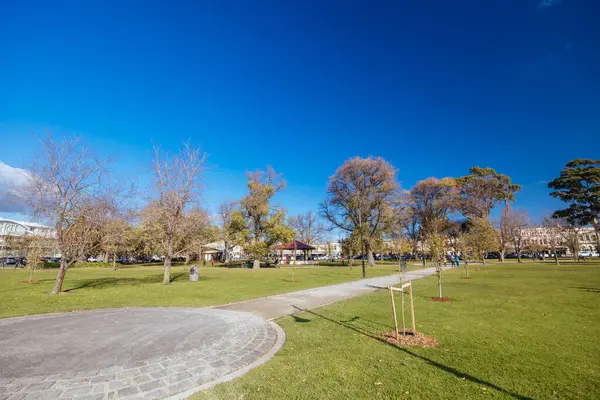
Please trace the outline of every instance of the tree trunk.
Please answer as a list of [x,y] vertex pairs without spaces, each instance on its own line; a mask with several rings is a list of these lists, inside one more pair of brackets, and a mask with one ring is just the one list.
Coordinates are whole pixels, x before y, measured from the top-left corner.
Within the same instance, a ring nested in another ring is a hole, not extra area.
[[502,264],[505,260],[505,249],[501,249],[500,254],[500,261]]
[[253,262],[253,269],[259,269],[260,267],[260,260],[256,259]]
[[116,261],[116,254],[114,254],[113,257],[113,270],[115,271],[117,270]]
[[482,253],[482,258],[481,258],[483,266],[484,265],[486,265],[485,252]]
[[555,264],[556,265],[560,265],[557,252],[556,249],[553,249]]
[[594,219],[593,227],[596,235],[596,243],[597,249],[596,249],[600,256],[600,223],[598,223],[597,219]]
[[32,281],[33,275],[33,269],[30,269],[29,279],[29,283],[33,282]]
[[168,285],[171,283],[170,278],[170,271],[172,264],[173,251],[174,243],[174,238],[171,236],[169,239],[167,247],[167,252],[164,263],[164,270],[163,283],[164,285]]
[[170,271],[172,263],[172,259],[170,255],[165,256],[164,267],[163,284],[166,285],[170,285],[171,281],[170,280]]
[[68,266],[65,260],[61,257],[60,266],[55,283],[55,284],[50,294],[59,294],[62,290],[64,279]]
[[522,263],[520,250],[518,250],[517,253],[517,257],[518,263]]
[[442,298],[442,289],[441,274],[441,270],[440,268],[437,272],[438,296],[440,298]]
[[[370,242],[367,240],[365,240],[364,243],[364,248],[367,258],[367,266],[371,267],[375,266],[375,262],[371,248]],[[364,253],[363,256],[364,258]]]
[[229,244],[226,240],[224,243],[224,262],[225,264],[229,263],[230,259],[229,248]]

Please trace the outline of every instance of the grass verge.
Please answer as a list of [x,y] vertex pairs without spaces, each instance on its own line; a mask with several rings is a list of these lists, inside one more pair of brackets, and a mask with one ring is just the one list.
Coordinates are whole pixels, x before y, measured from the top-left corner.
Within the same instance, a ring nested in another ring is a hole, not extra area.
[[[0,317],[6,317],[64,311],[70,311],[131,306],[190,306],[195,307],[229,303],[309,288],[345,282],[360,279],[362,271],[357,267],[298,267],[294,270],[290,267],[254,270],[250,269],[208,268],[200,267],[200,282],[188,282],[188,267],[173,267],[172,272],[172,285],[162,285],[162,269],[158,267],[128,267],[114,271],[109,268],[73,268],[68,271],[63,288],[66,294],[53,296],[45,294],[51,290],[56,276],[57,270],[42,270],[35,273],[34,278],[40,284],[30,285],[19,282],[29,279],[28,272],[21,269],[0,269]],[[368,269],[367,276],[372,277],[394,274],[398,270],[393,266],[377,266]]]
[[495,264],[470,268],[470,280],[462,279],[464,271],[457,269],[444,273],[443,282],[444,295],[458,300],[454,302],[433,302],[430,298],[437,295],[435,277],[414,281],[416,321],[418,330],[437,339],[441,347],[426,349],[397,347],[387,343],[378,335],[393,329],[388,291],[381,291],[277,320],[286,332],[288,342],[270,362],[240,378],[196,395],[193,399],[342,399],[476,399],[485,398],[530,399],[595,399],[600,391],[600,262],[555,266],[549,263]]

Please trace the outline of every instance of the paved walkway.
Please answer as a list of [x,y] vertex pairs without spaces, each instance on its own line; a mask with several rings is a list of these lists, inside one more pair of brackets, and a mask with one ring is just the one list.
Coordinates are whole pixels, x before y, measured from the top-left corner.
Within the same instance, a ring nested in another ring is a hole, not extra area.
[[[309,309],[321,306],[367,293],[396,284],[400,281],[400,275],[386,276],[366,279],[334,285],[326,286],[294,292],[271,296],[254,300],[214,307],[219,309],[249,312],[271,320],[279,317],[296,313],[301,309]],[[404,280],[414,280],[435,274],[435,268],[426,268],[420,270],[404,273]]]
[[[276,324],[265,320],[295,313],[302,309],[313,308],[353,297],[399,283],[400,275],[392,275],[305,290],[212,308],[125,308],[0,319],[0,400],[41,399],[79,399],[100,400],[123,399],[183,399],[198,391],[234,378],[267,361],[279,350],[285,340],[285,334]],[[435,273],[433,267],[404,274],[406,280],[418,279]]]
[[0,319],[0,399],[16,400],[21,399],[161,399],[181,392],[185,398],[209,383],[232,374],[240,374],[269,359],[285,341],[283,331],[276,325],[249,313],[197,308],[125,308]]

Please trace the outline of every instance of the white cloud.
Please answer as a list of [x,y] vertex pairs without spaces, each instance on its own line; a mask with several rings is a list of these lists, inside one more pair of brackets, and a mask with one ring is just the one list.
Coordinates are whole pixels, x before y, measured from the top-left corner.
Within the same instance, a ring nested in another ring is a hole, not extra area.
[[27,183],[30,174],[24,169],[12,167],[0,161],[0,212],[8,212],[10,213],[23,211],[26,209],[26,205],[22,195],[22,190]]

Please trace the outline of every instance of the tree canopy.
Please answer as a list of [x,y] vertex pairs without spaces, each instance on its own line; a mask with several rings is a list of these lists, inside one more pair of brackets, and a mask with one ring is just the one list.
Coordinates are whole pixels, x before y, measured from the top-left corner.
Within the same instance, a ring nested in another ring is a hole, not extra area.
[[293,229],[286,224],[285,210],[271,205],[271,199],[276,193],[285,187],[285,179],[270,166],[264,171],[258,170],[247,174],[248,180],[248,193],[240,202],[242,213],[246,223],[238,235],[244,237],[244,247],[246,252],[257,260],[267,255],[270,247],[277,242],[287,242],[293,239],[294,233]]
[[321,207],[321,215],[339,229],[352,233],[358,231],[361,235],[370,264],[374,264],[371,251],[371,241],[379,236],[392,221],[392,211],[393,199],[398,193],[399,186],[396,180],[397,169],[382,158],[367,157],[367,158],[354,157],[344,162],[330,178],[327,190],[327,196]]
[[509,176],[497,173],[494,169],[475,166],[470,169],[470,174],[462,177],[456,178],[456,183],[459,190],[458,197],[456,203],[457,208],[467,219],[482,218],[488,218],[492,209],[499,203],[507,203],[514,200],[514,195],[521,189],[520,185],[514,184]]
[[600,160],[582,159],[575,159],[566,164],[566,167],[560,172],[560,176],[549,183],[548,187],[553,190],[550,195],[570,205],[567,208],[556,211],[553,216],[556,218],[564,218],[570,223],[582,226],[584,225],[593,224],[597,231],[600,230],[599,222],[600,216]]

